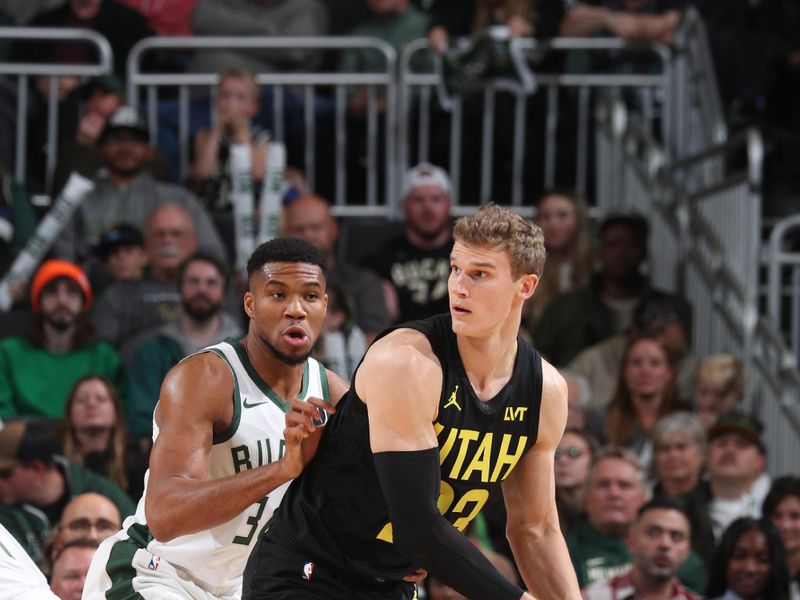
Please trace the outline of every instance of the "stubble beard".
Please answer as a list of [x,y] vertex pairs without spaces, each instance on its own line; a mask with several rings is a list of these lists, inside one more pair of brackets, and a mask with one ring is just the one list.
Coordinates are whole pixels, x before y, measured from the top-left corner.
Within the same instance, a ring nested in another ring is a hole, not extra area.
[[283,363],[290,366],[297,366],[303,364],[311,355],[311,350],[299,356],[291,356],[282,352],[262,335],[258,335],[259,339],[271,355],[278,360]]

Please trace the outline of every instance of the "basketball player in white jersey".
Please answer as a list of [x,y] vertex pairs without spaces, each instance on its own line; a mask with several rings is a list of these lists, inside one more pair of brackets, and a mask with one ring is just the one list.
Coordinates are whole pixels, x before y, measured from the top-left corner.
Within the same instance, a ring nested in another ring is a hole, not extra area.
[[107,597],[157,599],[232,599],[241,597],[242,572],[249,554],[281,499],[290,480],[298,475],[319,439],[318,427],[332,410],[326,401],[337,400],[347,391],[343,381],[309,356],[320,331],[326,308],[324,256],[309,243],[294,238],[279,238],[260,245],[248,261],[249,290],[244,297],[244,308],[250,319],[248,334],[240,341],[230,340],[208,348],[183,360],[166,375],[154,415],[154,441],[144,495],[134,515],[126,520],[121,531],[101,544],[87,576],[83,598],[93,600]]

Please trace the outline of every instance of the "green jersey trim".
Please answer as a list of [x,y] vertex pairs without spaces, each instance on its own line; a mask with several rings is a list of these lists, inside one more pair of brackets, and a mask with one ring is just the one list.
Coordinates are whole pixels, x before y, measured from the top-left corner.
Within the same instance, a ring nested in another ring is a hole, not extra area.
[[111,588],[106,591],[105,597],[109,600],[133,600],[144,599],[133,587],[133,579],[138,575],[132,563],[134,556],[139,549],[146,549],[149,542],[153,540],[152,534],[147,526],[137,523],[130,526],[126,532],[129,539],[115,542],[111,549],[106,566],[106,571],[112,583]]
[[323,396],[323,399],[332,404],[332,400],[330,396],[329,384],[327,374],[327,370],[325,366],[320,362],[318,362],[318,366],[320,374],[320,379]]
[[[248,375],[253,381],[262,393],[274,403],[285,413],[289,410],[290,404],[281,399],[262,378],[250,361],[246,351],[242,345],[236,340],[230,339],[224,341],[230,344],[234,349]],[[309,361],[306,360],[304,366],[301,390],[299,394],[301,398],[305,397],[309,384]]]
[[220,433],[213,435],[212,443],[215,445],[223,443],[231,439],[237,430],[239,426],[241,418],[241,402],[238,382],[234,367],[230,363],[225,355],[221,350],[211,347],[208,351],[213,353],[222,359],[231,371],[234,386],[232,398],[234,414],[231,422],[227,429]]

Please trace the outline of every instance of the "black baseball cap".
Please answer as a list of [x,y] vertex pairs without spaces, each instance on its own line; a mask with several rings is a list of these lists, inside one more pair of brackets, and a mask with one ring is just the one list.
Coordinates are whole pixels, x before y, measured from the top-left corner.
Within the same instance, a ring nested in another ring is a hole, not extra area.
[[146,123],[137,108],[130,106],[123,106],[116,110],[109,118],[102,133],[98,142],[102,144],[110,135],[116,131],[125,130],[133,132],[139,136],[144,142],[149,142],[150,138],[149,131]]
[[765,446],[762,439],[763,427],[761,423],[753,416],[747,413],[736,410],[732,410],[721,415],[715,424],[710,427],[707,434],[707,439],[710,442],[716,438],[728,433],[735,433],[750,441],[754,444],[758,446],[762,453],[765,452]]
[[103,232],[99,238],[93,249],[94,254],[103,260],[120,247],[133,245],[143,247],[143,236],[139,229],[127,223],[120,223],[112,226]]

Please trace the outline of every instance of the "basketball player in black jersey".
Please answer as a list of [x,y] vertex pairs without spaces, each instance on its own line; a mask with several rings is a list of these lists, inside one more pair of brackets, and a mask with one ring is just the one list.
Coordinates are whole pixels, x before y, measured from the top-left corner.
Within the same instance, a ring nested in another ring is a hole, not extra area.
[[[290,487],[269,528],[252,553],[245,570],[243,600],[410,599],[415,595],[410,576],[421,567],[472,600],[580,599],[579,588],[559,526],[554,495],[554,451],[564,431],[567,413],[565,381],[528,343],[517,337],[523,302],[533,294],[544,263],[544,240],[539,228],[506,209],[491,204],[456,222],[449,281],[450,314],[405,324],[383,333],[371,346],[354,375],[350,392],[343,397],[323,434],[317,454]],[[529,593],[506,581],[461,532],[479,512],[493,487],[502,486],[508,516],[507,535]]]

